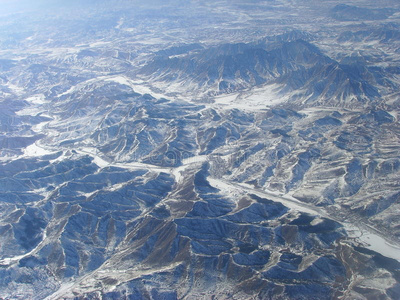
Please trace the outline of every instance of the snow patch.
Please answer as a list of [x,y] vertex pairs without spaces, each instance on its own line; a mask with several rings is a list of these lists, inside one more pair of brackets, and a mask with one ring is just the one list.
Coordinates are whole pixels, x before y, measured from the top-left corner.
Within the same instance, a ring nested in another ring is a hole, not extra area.
[[121,17],[118,22],[116,26],[115,25],[115,29],[120,29],[124,22],[124,18],[122,17]]
[[144,81],[138,80],[132,80],[124,76],[115,76],[104,79],[107,81],[112,81],[120,84],[129,86],[130,87],[136,92],[143,95],[144,94],[148,94],[156,98],[167,98],[167,96],[166,95],[155,92],[150,88],[148,87]]
[[34,254],[41,249],[44,245],[46,241],[47,235],[46,228],[43,232],[43,236],[41,242],[33,249],[29,252],[25,254],[8,258],[1,259],[0,262],[0,266],[9,266],[20,261],[22,259],[26,257],[28,257]]
[[235,108],[243,110],[256,110],[263,109],[283,103],[289,100],[292,94],[288,93],[283,96],[279,94],[279,90],[280,86],[276,84],[272,84],[258,88],[254,88],[250,91],[241,92],[241,93],[226,94],[218,96],[214,98],[215,104],[228,108]]
[[[237,193],[241,193],[245,192],[254,194],[260,197],[264,197],[273,201],[278,202],[293,210],[331,219],[343,225],[349,237],[358,240],[366,248],[381,254],[384,256],[398,260],[400,263],[400,246],[394,245],[384,238],[375,230],[367,225],[359,224],[358,226],[348,223],[342,222],[331,217],[323,210],[303,203],[288,195],[282,195],[275,192],[255,190],[251,185],[239,183],[241,184],[228,182],[223,180],[212,178],[208,178],[209,183],[213,186],[231,195]],[[322,219],[316,219],[314,225],[315,225]]]
[[33,126],[32,129],[34,132],[39,133],[43,132],[44,127],[49,123],[51,122],[49,121],[45,121],[43,122],[42,122]]
[[348,223],[343,223],[344,227],[348,233],[349,237],[358,239],[362,244],[366,248],[372,250],[385,256],[396,260],[400,262],[400,247],[391,243],[384,238],[375,233],[373,228],[367,227],[366,225],[362,226],[363,225],[356,226],[352,224]]
[[34,95],[27,98],[25,100],[30,103],[35,104],[43,104],[47,102],[45,98],[45,95],[43,94],[37,94],[39,95]]
[[56,151],[50,151],[43,148],[34,143],[24,149],[24,155],[30,157],[34,157],[43,156],[56,153],[54,152]]
[[200,156],[196,156],[192,157],[182,160],[182,166],[172,169],[171,174],[175,177],[175,181],[178,183],[182,182],[183,176],[183,175],[188,167],[192,166],[190,165],[201,163],[207,160],[207,156],[205,155],[198,155]]
[[111,42],[107,41],[101,41],[97,42],[90,44],[90,47],[95,48],[93,47],[105,46],[111,44]]
[[13,83],[8,83],[8,88],[14,92],[15,94],[20,95],[24,93],[25,91],[25,89],[16,85],[12,84]]
[[118,83],[122,85],[132,86],[131,85],[131,84],[126,77],[122,76],[117,76],[115,77],[107,78],[106,81],[110,81]]
[[244,192],[254,194],[260,197],[269,199],[273,201],[278,202],[293,210],[302,212],[318,216],[322,216],[323,212],[318,209],[301,202],[294,198],[288,195],[283,195],[278,192],[267,191],[254,189],[254,187],[248,184],[242,183],[232,183],[224,180],[213,178],[208,178],[209,183],[213,186],[219,189],[225,190],[231,194],[243,193]]

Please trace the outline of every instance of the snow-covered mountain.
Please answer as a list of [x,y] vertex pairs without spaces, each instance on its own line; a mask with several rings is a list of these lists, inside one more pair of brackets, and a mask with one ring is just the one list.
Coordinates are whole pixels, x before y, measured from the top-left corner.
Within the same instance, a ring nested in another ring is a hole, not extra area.
[[376,3],[357,1],[345,4],[335,1],[237,1],[97,1],[62,3],[58,1],[43,1],[35,5],[13,5],[0,22],[0,299],[372,299],[400,299],[400,220],[399,215],[400,179],[399,72],[399,5],[395,0]]
[[190,51],[186,54],[174,55],[167,56],[163,54],[157,56],[140,71],[146,81],[156,82],[160,81],[166,85],[179,86],[178,91],[195,94],[201,91],[208,94],[229,93],[268,84],[280,84],[282,95],[289,92],[297,92],[295,97],[288,99],[292,102],[313,106],[317,102],[325,105],[346,107],[355,106],[365,106],[365,102],[373,101],[381,96],[376,86],[377,78],[381,78],[383,70],[369,68],[366,64],[359,61],[346,61],[346,64],[342,64],[327,57],[315,46],[303,40],[299,39],[284,42],[237,44],[226,44],[198,51]]

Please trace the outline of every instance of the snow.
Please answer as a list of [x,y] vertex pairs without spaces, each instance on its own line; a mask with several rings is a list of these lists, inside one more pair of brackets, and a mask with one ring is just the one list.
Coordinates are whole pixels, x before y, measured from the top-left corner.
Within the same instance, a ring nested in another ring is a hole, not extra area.
[[157,98],[169,98],[163,94],[162,94],[155,92],[148,87],[144,81],[138,80],[132,80],[124,76],[114,76],[106,79],[106,81],[112,81],[120,84],[129,86],[136,92],[140,94],[149,94],[154,97]]
[[59,97],[73,93],[76,89],[76,86],[73,86],[66,91],[58,95],[58,97]]
[[391,116],[392,114],[392,116],[397,123],[399,119],[398,115],[399,115],[397,111],[393,110],[395,111],[387,111]]
[[45,98],[45,95],[43,94],[37,94],[39,95],[34,95],[27,98],[25,100],[33,104],[45,104],[47,102]]
[[350,238],[356,238],[362,243],[365,248],[372,250],[385,256],[396,260],[400,262],[400,246],[395,245],[376,233],[374,229],[365,225],[360,224],[356,226],[356,225],[348,223],[342,223],[344,227],[348,233]]
[[92,78],[88,80],[81,82],[78,84],[69,88],[68,90],[60,94],[58,94],[58,97],[60,97],[73,93],[77,91],[83,87],[87,86],[87,85],[102,81],[103,80],[107,79],[107,76],[97,76],[99,77]]
[[25,108],[21,110],[15,112],[16,115],[21,116],[26,116],[26,115],[30,116],[35,115],[41,112],[36,108]]
[[120,29],[124,22],[124,18],[122,17],[121,17],[118,22],[116,26],[113,28],[117,29]]
[[92,84],[98,82],[113,82],[131,87],[134,91],[140,94],[149,94],[156,98],[168,98],[166,95],[155,92],[147,86],[146,82],[139,80],[132,80],[125,76],[117,75],[119,76],[100,76],[82,82],[70,88],[66,91],[58,95],[59,98],[66,95],[71,94],[88,85],[88,84]]
[[170,168],[165,168],[154,165],[137,162],[132,162],[134,163],[113,163],[112,166],[122,168],[134,170],[141,170],[146,169],[161,173],[162,172],[166,173],[170,173]]
[[52,164],[53,164],[63,161],[63,160],[68,158],[68,157],[64,151],[58,158],[48,161]]
[[254,189],[251,185],[245,184],[232,183],[220,179],[208,178],[209,183],[213,186],[229,194],[233,195],[239,193],[247,192],[262,197],[281,203],[292,210],[328,218],[342,224],[349,237],[356,239],[366,248],[381,254],[384,256],[395,259],[400,262],[400,246],[395,245],[387,240],[372,228],[362,223],[355,225],[337,220],[322,209],[311,206],[299,201],[288,195],[284,195],[274,192]]
[[55,153],[54,151],[50,151],[43,148],[38,145],[36,144],[38,143],[34,143],[24,149],[24,155],[30,157],[34,157],[47,155]]
[[105,160],[104,159],[97,155],[98,150],[95,148],[88,147],[84,147],[78,150],[74,150],[78,153],[84,155],[91,155],[89,156],[93,157],[93,162],[100,168],[104,168],[110,166],[110,163]]
[[213,178],[208,178],[209,183],[213,186],[226,192],[230,194],[234,194],[241,193],[245,192],[254,194],[260,197],[266,198],[276,202],[280,202],[281,203],[290,209],[319,216],[323,215],[322,211],[316,208],[298,201],[298,200],[287,195],[283,195],[278,192],[274,192],[270,191],[254,189],[251,185],[240,183],[232,183],[224,180]]
[[104,168],[110,165],[111,164],[98,156],[94,156],[94,158],[93,162],[101,168]]
[[111,166],[124,169],[137,170],[143,170],[147,169],[152,171],[162,173],[160,172],[171,173],[171,168],[160,167],[155,165],[147,164],[138,162],[124,163],[111,163],[100,157],[96,148],[86,147],[79,149],[75,149],[76,152],[83,155],[88,155],[92,157],[94,162],[99,168],[103,168]]
[[200,156],[196,156],[185,159],[182,162],[182,166],[172,169],[172,174],[175,178],[175,181],[178,183],[182,182],[183,175],[188,167],[192,166],[190,165],[201,163],[207,160],[207,156],[205,155],[198,155]]
[[43,231],[43,236],[41,242],[33,249],[29,252],[25,254],[12,257],[8,258],[1,259],[0,262],[0,266],[9,266],[17,262],[26,257],[30,256],[38,251],[43,247],[47,237],[46,230]]
[[43,132],[44,127],[49,123],[51,122],[49,121],[45,121],[43,122],[42,122],[33,126],[32,129],[35,132],[39,133]]
[[63,283],[61,286],[56,292],[49,296],[45,298],[45,300],[58,299],[60,299],[67,296],[71,290],[74,285],[74,282],[69,282],[67,283]]
[[226,94],[218,96],[214,98],[215,104],[227,108],[235,108],[243,110],[250,110],[250,111],[268,108],[269,107],[283,103],[289,100],[292,94],[285,94],[285,96],[279,95],[279,90],[280,86],[276,84],[268,85],[258,88],[254,88],[250,91],[241,92],[241,93]]
[[227,105],[234,103],[238,98],[240,94],[239,93],[236,93],[232,94],[226,94],[215,97],[214,99],[218,104]]
[[130,86],[131,84],[125,76],[117,76],[115,77],[107,78],[106,81],[111,81],[124,85]]
[[90,44],[90,47],[93,48],[101,46],[105,46],[111,44],[111,42],[107,41],[101,41],[97,42]]
[[15,94],[19,95],[24,93],[25,91],[25,89],[16,85],[12,84],[13,83],[8,83],[8,88],[12,90]]
[[183,159],[182,164],[185,165],[193,164],[194,163],[203,162],[207,160],[207,156],[205,155],[197,155],[199,156],[188,157],[190,158]]
[[182,165],[176,168],[166,167],[161,167],[154,165],[143,163],[138,162],[122,163],[111,163],[100,157],[96,148],[85,147],[75,151],[78,153],[84,155],[88,155],[93,157],[93,161],[99,168],[103,168],[111,166],[120,168],[124,169],[137,170],[149,170],[160,173],[169,173],[175,177],[176,182],[181,182],[184,173],[186,169],[195,164],[201,163],[207,160],[207,155],[201,155],[187,158],[182,161]]

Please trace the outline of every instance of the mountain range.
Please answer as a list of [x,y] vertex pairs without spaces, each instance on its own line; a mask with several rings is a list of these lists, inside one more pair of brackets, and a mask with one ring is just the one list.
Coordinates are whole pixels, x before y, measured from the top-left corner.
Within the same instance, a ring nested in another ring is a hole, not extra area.
[[400,240],[399,196],[400,160],[399,91],[400,7],[396,1],[351,1],[345,4],[335,1],[170,1],[121,1],[62,4],[54,0],[13,8],[0,22],[0,299],[400,299]]

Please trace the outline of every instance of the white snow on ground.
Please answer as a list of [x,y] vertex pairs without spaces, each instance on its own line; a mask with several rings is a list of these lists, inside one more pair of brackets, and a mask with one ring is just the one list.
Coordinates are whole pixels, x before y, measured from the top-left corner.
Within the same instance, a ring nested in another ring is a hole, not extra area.
[[15,112],[16,114],[21,116],[24,115],[28,115],[32,116],[37,115],[40,113],[43,113],[43,109],[42,105],[47,103],[48,102],[43,94],[37,94],[39,95],[34,95],[25,99],[30,105],[19,111]]
[[283,103],[289,100],[294,94],[289,93],[285,93],[285,95],[280,95],[279,92],[280,86],[276,84],[272,84],[270,85],[266,85],[258,88],[254,88],[250,91],[246,91],[238,93],[228,94],[221,95],[214,98],[215,104],[220,105],[226,108],[236,108],[244,110],[257,110],[262,109]]
[[86,86],[94,83],[103,81],[114,82],[122,85],[126,85],[132,88],[136,92],[140,94],[149,94],[156,98],[166,98],[165,94],[162,94],[155,92],[150,88],[148,86],[145,81],[137,80],[132,80],[124,76],[119,75],[117,76],[99,76],[95,78],[90,79],[73,86],[66,91],[58,95],[58,97],[64,96],[73,93]]
[[135,30],[135,28],[124,28],[121,30],[128,32],[134,32]]
[[43,237],[40,243],[33,249],[29,252],[25,254],[9,258],[5,258],[0,260],[0,266],[8,266],[19,261],[24,258],[34,254],[35,253],[42,248],[45,242],[47,237],[46,230],[44,230],[43,233]]
[[197,155],[199,156],[188,157],[190,158],[183,159],[182,163],[184,166],[187,165],[200,162],[203,162],[207,160],[207,156],[205,155]]
[[250,185],[244,184],[232,183],[219,179],[207,178],[211,185],[229,194],[244,193],[242,192],[250,193],[278,202],[293,210],[323,217],[331,219],[343,225],[344,229],[346,230],[349,237],[356,239],[366,248],[381,254],[384,256],[398,260],[400,263],[400,246],[395,245],[387,240],[372,228],[362,224],[355,225],[337,220],[327,213],[322,209],[311,206],[297,200],[287,195],[282,195],[278,193],[262,190],[255,189]]
[[98,156],[94,156],[94,158],[93,162],[101,168],[102,168],[106,167],[110,165],[111,164]]
[[20,116],[24,116],[29,115],[27,116],[32,116],[36,115],[42,111],[42,109],[38,109],[38,107],[27,107],[23,109],[15,112],[16,115]]
[[46,121],[39,123],[33,126],[32,125],[32,130],[37,133],[42,133],[44,131],[44,127],[49,123],[51,122],[49,121]]
[[34,95],[25,99],[27,101],[33,104],[43,104],[47,102],[45,98],[45,95],[41,94],[37,94],[39,95]]
[[124,76],[114,76],[116,77],[107,78],[106,81],[110,81],[118,83],[123,85],[127,85],[130,86],[131,84],[131,82]]
[[75,149],[76,152],[83,155],[88,155],[92,157],[93,157],[93,161],[99,168],[103,168],[111,166],[120,168],[124,169],[137,170],[139,169],[142,170],[146,169],[157,172],[171,173],[171,168],[164,167],[160,167],[155,165],[147,164],[138,162],[126,163],[111,163],[102,158],[98,155],[98,151],[96,148],[84,147],[86,148],[79,149]]
[[35,157],[40,156],[47,155],[55,153],[55,151],[50,151],[45,149],[34,143],[24,149],[24,156],[31,157]]
[[93,48],[101,46],[103,46],[111,44],[111,42],[109,41],[101,41],[97,42],[90,44],[90,47]]
[[213,178],[207,178],[207,179],[211,185],[229,194],[245,193],[249,193],[254,194],[260,197],[266,198],[276,202],[280,202],[281,203],[290,209],[307,213],[321,216],[323,212],[311,206],[305,204],[297,200],[286,195],[282,195],[276,192],[267,191],[254,189],[251,185],[240,183],[232,183],[224,180]]
[[75,283],[73,280],[72,282],[64,283],[61,286],[56,292],[49,296],[44,299],[46,300],[55,299],[62,299],[66,297],[67,294],[68,296],[70,292]]
[[[222,109],[228,109],[237,108],[245,110],[257,110],[269,107],[287,101],[289,96],[281,97],[277,93],[279,86],[274,85],[270,85],[255,89],[250,92],[228,94],[215,97],[215,104],[207,104],[211,106],[216,106]],[[240,193],[252,193],[281,203],[293,210],[334,219],[322,209],[311,206],[301,202],[289,195],[283,195],[277,192],[257,190],[250,185],[234,183],[228,182],[220,179],[208,178],[210,184],[228,194],[234,195]],[[400,247],[389,242],[377,232],[373,229],[361,224],[356,226],[352,224],[335,220],[343,225],[347,232],[350,238],[354,238],[367,248],[383,255],[400,261]],[[207,156],[197,156],[188,158],[182,161],[182,166],[175,168],[165,168],[152,165],[135,162],[136,163],[111,163],[100,157],[96,148],[87,147],[77,151],[78,153],[93,156],[93,162],[101,168],[112,166],[129,169],[148,169],[157,172],[164,172],[169,173],[174,176],[177,183],[181,182],[186,169],[192,165],[203,162],[207,159]],[[149,94],[157,98],[162,98],[166,96],[152,91],[144,81],[132,80],[124,76],[101,76],[82,83],[77,86],[85,86],[86,84],[101,81],[110,81],[129,86],[133,88],[135,92],[142,94]],[[24,155],[29,156],[40,156],[54,153],[54,151],[47,150],[34,143],[24,149]],[[46,103],[44,95],[34,95],[25,100],[37,106]],[[0,264],[4,264],[8,265],[19,260],[24,257],[31,254],[33,250],[30,253],[12,258],[6,258],[0,261]],[[33,114],[38,112],[37,108],[31,107],[17,113],[25,115]],[[35,125],[33,129],[39,133],[48,122],[44,122]],[[74,92],[78,87],[73,87],[60,95],[65,95]],[[23,89],[13,86],[11,88],[15,91],[22,92]],[[302,112],[310,114],[315,112],[311,109]]]
[[112,77],[108,77],[104,80],[109,81],[111,81],[124,85],[130,86],[136,92],[140,94],[149,94],[156,98],[165,98],[166,96],[162,94],[155,92],[149,88],[146,84],[146,82],[139,80],[132,80],[124,76],[110,76]]
[[[127,280],[132,280],[140,278],[144,276],[148,276],[156,273],[167,272],[173,270],[182,263],[176,262],[164,267],[148,268],[133,268],[126,270],[118,270],[114,269],[110,270],[108,266],[105,264],[98,269],[82,277],[79,281],[63,283],[58,290],[54,293],[46,297],[44,300],[72,299],[75,298],[74,292],[78,292],[80,294],[84,294],[88,290],[95,290],[100,278],[104,278],[104,276],[115,278],[121,278],[122,283],[123,282],[127,281],[126,278],[130,278]],[[107,287],[107,291],[110,292],[114,290],[117,286],[116,285]],[[84,286],[84,291],[80,289]]]
[[97,155],[97,149],[93,148],[86,147],[79,150],[75,150],[79,153],[84,155],[88,155],[87,154],[93,157],[93,161],[98,167],[102,168],[110,166],[110,163],[103,159]]
[[342,223],[348,234],[350,238],[356,238],[362,243],[364,247],[374,251],[383,255],[384,256],[398,260],[400,263],[400,246],[395,245],[376,233],[374,229],[367,226],[361,224],[357,226],[353,224],[347,223]]
[[121,17],[118,22],[116,26],[114,28],[116,29],[120,29],[121,25],[122,26],[124,22],[124,19],[125,18]]
[[162,172],[172,174],[175,178],[176,182],[180,182],[185,171],[189,167],[194,164],[202,163],[207,160],[207,155],[201,155],[187,158],[182,161],[182,165],[176,168],[168,167],[161,167],[154,165],[137,162],[125,163],[112,163],[108,162],[99,156],[97,149],[88,147],[86,147],[75,151],[78,153],[84,155],[88,155],[93,157],[93,162],[101,168],[103,168],[111,166],[126,169],[136,170],[141,169],[141,170],[146,169],[156,172]]
[[[58,97],[59,97],[70,94],[74,93],[78,88],[76,87],[78,86],[73,86],[66,91],[58,95]],[[90,83],[91,80],[87,80],[89,81],[85,81],[85,83]]]
[[399,121],[399,113],[397,111],[393,110],[394,111],[387,111],[391,116],[392,114],[392,118],[393,117],[395,121]]
[[200,156],[196,156],[185,159],[182,162],[182,166],[176,167],[178,168],[173,168],[171,172],[174,177],[175,177],[175,181],[178,183],[182,181],[183,175],[186,169],[192,165],[193,164],[201,163],[207,160],[207,156],[205,155],[198,155]]
[[164,167],[160,167],[155,165],[148,164],[136,162],[132,162],[134,163],[113,163],[112,166],[122,168],[134,170],[141,169],[141,170],[146,169],[157,172],[171,173],[171,168]]
[[13,83],[8,83],[7,85],[9,89],[11,89],[15,94],[19,95],[24,93],[25,91],[25,89],[16,85],[12,84]]
[[78,150],[77,148],[75,151],[80,154],[85,155],[89,155],[93,157],[93,162],[100,168],[104,168],[110,166],[111,164],[102,158],[98,156],[98,150],[95,148],[85,147]]
[[239,93],[235,93],[231,94],[226,94],[215,97],[214,99],[217,104],[226,105],[231,105],[236,102],[238,101]]

